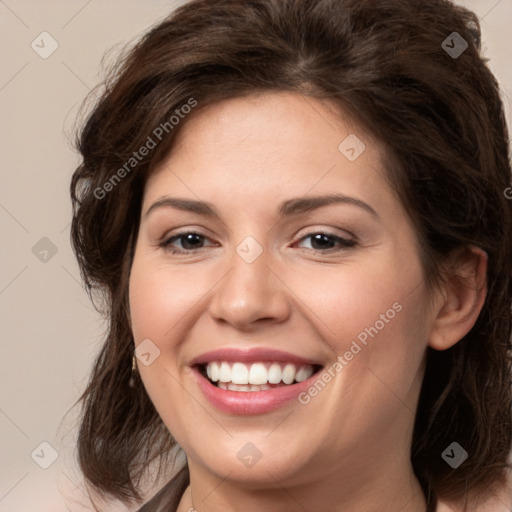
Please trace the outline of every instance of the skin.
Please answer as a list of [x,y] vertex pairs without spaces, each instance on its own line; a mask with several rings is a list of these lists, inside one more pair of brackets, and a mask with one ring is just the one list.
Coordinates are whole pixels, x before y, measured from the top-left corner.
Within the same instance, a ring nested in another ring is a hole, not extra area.
[[[312,510],[340,511],[425,512],[425,500],[410,463],[410,449],[415,411],[422,380],[427,345],[443,351],[461,339],[473,326],[485,298],[486,254],[476,249],[465,251],[454,264],[471,286],[460,287],[449,281],[429,297],[415,231],[397,194],[388,183],[384,170],[384,150],[366,131],[326,102],[288,92],[273,92],[219,102],[189,117],[183,125],[171,154],[151,175],[145,188],[139,233],[130,280],[130,307],[135,346],[148,338],[160,349],[160,355],[150,366],[139,365],[140,376],[161,418],[187,455],[192,482],[180,502],[179,512],[193,508],[202,512],[243,510],[274,512]],[[403,309],[306,405],[297,401],[269,413],[247,416],[229,414],[215,409],[202,394],[190,370],[189,361],[205,352],[226,347],[277,348],[331,366],[364,329],[374,325],[397,302]],[[366,202],[378,215],[352,204],[334,204],[287,218],[278,217],[278,204],[292,198],[337,192]],[[148,208],[166,196],[208,201],[219,211],[220,220],[168,207]],[[355,161],[349,161],[337,147],[350,134],[355,134],[367,147]],[[246,263],[235,250],[247,236],[252,236],[264,251],[253,263]],[[263,456],[252,468],[242,464],[236,454],[248,441],[254,444]],[[198,231],[203,235],[192,249],[182,237],[163,248],[161,242],[182,231]],[[357,241],[354,247],[340,247],[334,238],[317,245],[310,235],[323,233]],[[188,254],[171,254],[173,247]],[[341,249],[326,253],[325,246]]]

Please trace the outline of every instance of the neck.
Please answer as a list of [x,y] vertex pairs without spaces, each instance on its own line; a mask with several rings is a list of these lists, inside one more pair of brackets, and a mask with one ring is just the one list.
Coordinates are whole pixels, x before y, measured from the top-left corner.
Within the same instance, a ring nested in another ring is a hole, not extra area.
[[375,472],[366,479],[361,477],[356,478],[355,472],[350,475],[338,473],[325,475],[307,484],[301,483],[300,485],[274,480],[265,488],[240,484],[227,479],[221,479],[207,472],[202,468],[189,463],[190,471],[190,485],[186,490],[178,508],[178,512],[234,512],[241,509],[242,503],[244,512],[297,512],[307,510],[358,512],[362,510],[385,512],[426,512],[427,506],[421,487],[410,466],[403,473],[388,464],[383,471]]

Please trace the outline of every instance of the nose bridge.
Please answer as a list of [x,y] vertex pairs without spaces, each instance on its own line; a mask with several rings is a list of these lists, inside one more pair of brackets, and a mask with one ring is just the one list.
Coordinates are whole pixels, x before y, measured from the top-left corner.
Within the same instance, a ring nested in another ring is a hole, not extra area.
[[283,320],[288,314],[288,303],[285,288],[272,270],[272,252],[265,248],[253,236],[247,236],[236,247],[229,261],[230,270],[215,289],[210,308],[211,315],[217,319],[222,319],[239,327],[247,326],[260,319],[272,319],[276,321]]

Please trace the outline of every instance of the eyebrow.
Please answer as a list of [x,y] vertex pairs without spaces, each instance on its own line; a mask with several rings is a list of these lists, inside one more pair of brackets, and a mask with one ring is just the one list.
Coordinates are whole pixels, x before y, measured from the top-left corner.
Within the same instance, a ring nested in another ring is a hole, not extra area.
[[[333,204],[350,204],[362,208],[377,218],[379,218],[378,214],[371,206],[359,199],[341,194],[330,194],[328,195],[293,198],[285,201],[279,206],[278,213],[279,217],[288,217],[310,211]],[[153,203],[146,212],[146,216],[156,209],[164,207],[171,207],[185,211],[208,217],[220,219],[220,215],[212,204],[204,201],[170,197],[165,197]]]

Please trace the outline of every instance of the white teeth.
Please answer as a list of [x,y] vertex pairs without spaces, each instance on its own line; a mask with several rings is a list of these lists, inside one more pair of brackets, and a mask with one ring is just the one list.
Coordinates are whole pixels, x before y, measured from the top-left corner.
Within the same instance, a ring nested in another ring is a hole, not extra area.
[[219,380],[222,382],[226,382],[226,383],[231,381],[231,368],[228,362],[222,362],[220,366],[219,373]]
[[249,383],[253,385],[260,385],[268,383],[268,376],[267,371],[263,363],[256,363],[251,366],[249,373]]
[[249,371],[246,365],[242,363],[237,362],[232,365],[231,371],[231,382],[234,384],[246,385],[249,384]]
[[295,376],[295,380],[298,382],[301,382],[309,378],[313,373],[313,368],[310,366],[302,366],[297,372]]
[[270,367],[268,371],[268,382],[272,384],[277,384],[281,381],[282,377],[282,373],[280,365],[276,363],[273,363]]
[[291,364],[286,364],[286,365],[283,370],[282,375],[282,379],[285,384],[290,384],[294,381],[295,377],[296,371],[295,365]]
[[211,364],[207,366],[207,372],[209,367],[211,372],[210,378],[213,382],[217,382],[219,379],[219,367],[218,363],[214,362],[211,363]]
[[209,379],[213,382],[217,382],[219,388],[237,391],[258,391],[271,388],[267,384],[278,384],[282,382],[285,385],[289,385],[295,382],[301,382],[309,378],[313,374],[314,370],[312,365],[302,365],[298,367],[294,364],[290,363],[281,364],[276,362],[270,363],[259,362],[246,364],[241,362],[212,361],[206,364],[206,373]]
[[270,389],[270,386],[266,385],[240,385],[228,383],[228,384],[223,383],[219,383],[219,387],[221,387],[228,390],[235,391],[243,392],[262,391]]

